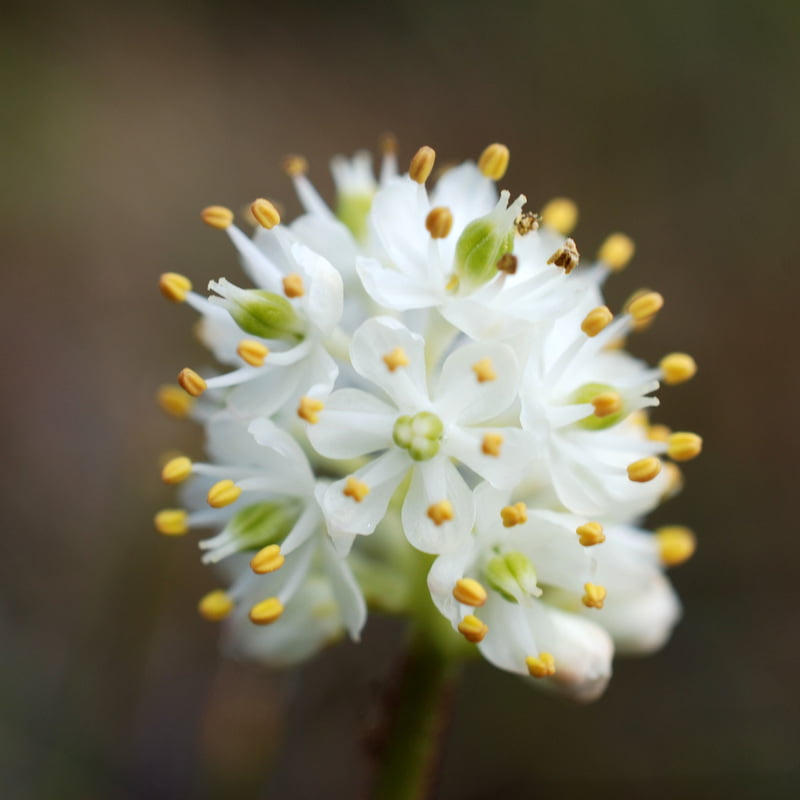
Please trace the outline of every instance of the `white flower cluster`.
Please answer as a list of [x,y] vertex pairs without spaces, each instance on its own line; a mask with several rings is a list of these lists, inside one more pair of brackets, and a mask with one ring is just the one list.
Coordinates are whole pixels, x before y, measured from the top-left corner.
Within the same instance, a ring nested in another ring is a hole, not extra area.
[[307,178],[305,160],[294,156],[286,165],[306,213],[287,226],[273,204],[262,198],[252,204],[253,238],[234,226],[230,210],[214,205],[201,213],[207,225],[228,232],[251,286],[246,289],[222,278],[209,284],[211,298],[197,295],[184,275],[165,273],[159,287],[168,300],[188,303],[200,316],[199,335],[225,369],[203,373],[182,369],[176,386],[161,387],[160,402],[167,411],[196,419],[206,428],[208,463],[173,457],[162,469],[165,482],[182,486],[182,507],[158,512],[155,527],[166,536],[209,527],[214,534],[200,542],[204,562],[218,564],[229,588],[212,591],[199,603],[202,616],[225,622],[228,648],[271,664],[296,663],[346,632],[358,640],[369,608],[412,616],[441,613],[459,638],[501,669],[523,674],[579,699],[595,698],[609,681],[613,651],[647,652],[663,644],[680,610],[662,568],[686,560],[695,548],[692,533],[678,525],[650,533],[637,526],[643,516],[680,487],[679,462],[700,453],[700,437],[647,422],[659,383],[680,384],[696,372],[690,356],[673,352],[652,369],[624,351],[626,335],[650,323],[664,301],[654,292],[637,292],[616,317],[602,301],[601,287],[608,274],[624,269],[634,252],[630,238],[611,235],[587,268],[570,234],[578,212],[568,199],[552,200],[539,215],[524,210],[526,199],[496,189],[508,166],[509,151],[501,144],[489,145],[478,160],[445,171],[428,190],[436,153],[421,147],[401,176],[391,141],[386,143],[379,181],[374,178],[370,154],[335,159],[336,211],[329,209]]

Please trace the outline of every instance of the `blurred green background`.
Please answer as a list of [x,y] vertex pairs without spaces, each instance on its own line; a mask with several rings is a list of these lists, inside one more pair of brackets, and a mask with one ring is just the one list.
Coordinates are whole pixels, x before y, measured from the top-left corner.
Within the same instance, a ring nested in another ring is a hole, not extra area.
[[657,513],[656,521],[688,523],[701,540],[695,559],[673,573],[686,614],[664,652],[645,660],[619,661],[607,696],[589,708],[566,706],[479,662],[470,666],[458,693],[439,797],[612,798],[797,797],[800,742],[796,492],[797,273],[790,233],[797,229],[800,128],[800,4],[793,2],[515,2],[253,3],[144,0],[135,4],[46,2],[7,7],[0,32],[0,224],[3,252],[3,534],[0,556],[0,796],[16,798],[360,798],[371,768],[365,745],[384,683],[402,648],[402,628],[375,619],[360,646],[344,644],[291,673],[274,673],[219,658],[216,628],[197,618],[195,600],[215,584],[188,541],[166,541],[152,532],[152,513],[172,496],[158,479],[158,456],[168,448],[200,453],[194,427],[163,418],[152,401],[155,387],[204,355],[189,335],[192,314],[163,302],[155,286],[161,271],[186,272],[197,284],[238,270],[227,239],[199,223],[198,209],[215,202],[239,209],[259,194],[283,199],[290,213],[299,210],[279,165],[286,152],[306,154],[316,185],[329,192],[328,157],[374,146],[381,132],[396,132],[403,164],[422,143],[436,147],[443,161],[474,157],[491,140],[507,142],[513,155],[507,188],[527,193],[532,208],[561,193],[578,199],[582,217],[574,238],[590,254],[608,231],[622,228],[639,243],[636,262],[609,287],[613,306],[641,285],[661,290],[668,302],[655,327],[634,339],[634,351],[652,360],[671,350],[689,350],[702,367],[692,384],[662,391],[664,422],[705,435],[706,453],[686,468],[688,490]]

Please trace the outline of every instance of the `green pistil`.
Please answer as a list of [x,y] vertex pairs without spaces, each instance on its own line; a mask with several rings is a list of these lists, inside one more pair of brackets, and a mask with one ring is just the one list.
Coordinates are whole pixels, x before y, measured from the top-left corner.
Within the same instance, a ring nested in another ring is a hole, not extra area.
[[444,428],[443,424],[437,416],[430,412],[421,412],[413,416],[405,415],[401,416],[396,420],[393,431],[393,440],[397,446],[407,450],[412,458],[417,461],[425,461],[434,457],[439,451]]

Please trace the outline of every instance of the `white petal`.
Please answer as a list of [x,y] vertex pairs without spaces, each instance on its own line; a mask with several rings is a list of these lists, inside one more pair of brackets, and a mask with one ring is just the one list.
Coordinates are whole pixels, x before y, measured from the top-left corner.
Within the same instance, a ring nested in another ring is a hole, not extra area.
[[340,609],[341,615],[351,637],[354,641],[359,641],[361,632],[366,621],[367,613],[366,605],[363,595],[345,558],[341,557],[335,550],[331,542],[325,539],[320,546],[327,576],[330,581],[332,590]]
[[322,255],[346,278],[353,274],[354,267],[358,253],[358,247],[352,235],[345,225],[336,219],[309,214],[305,214],[293,222],[291,226],[292,233],[303,243],[313,250]]
[[292,247],[292,254],[297,264],[308,276],[308,292],[305,305],[310,322],[325,335],[329,334],[341,319],[343,308],[343,282],[340,274],[327,260],[304,245],[296,243]]
[[453,590],[457,581],[463,577],[470,577],[469,569],[477,553],[476,539],[469,539],[464,545],[453,552],[438,556],[431,567],[427,579],[428,587],[433,601],[440,613],[448,619],[455,625],[461,620],[461,605],[453,595]]
[[[512,488],[525,478],[534,456],[536,438],[529,433],[515,428],[460,428],[453,425],[448,431],[443,447],[449,456],[456,458],[496,488]],[[483,439],[485,434],[500,434],[503,438],[499,456],[486,455],[483,451]]]
[[444,297],[443,287],[439,285],[440,281],[426,280],[408,276],[396,270],[383,266],[378,260],[371,258],[359,258],[356,263],[356,268],[365,290],[375,301],[385,308],[402,311],[433,306],[442,302]]

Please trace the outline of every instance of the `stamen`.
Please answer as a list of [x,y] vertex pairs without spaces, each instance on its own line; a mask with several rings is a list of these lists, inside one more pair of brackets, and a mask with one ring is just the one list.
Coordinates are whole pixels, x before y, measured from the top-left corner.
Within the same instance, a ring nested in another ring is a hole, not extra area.
[[671,567],[684,563],[694,554],[696,547],[696,539],[694,533],[688,528],[681,526],[666,526],[656,530],[655,534],[661,559],[664,564]]
[[279,545],[275,544],[270,544],[263,548],[251,559],[250,564],[252,570],[257,574],[267,574],[275,571],[282,567],[285,561],[285,557],[281,554]]
[[474,607],[479,607],[484,605],[488,596],[486,590],[477,580],[468,577],[459,579],[454,586],[453,593],[454,598],[460,603]]
[[192,461],[187,457],[181,456],[172,459],[162,468],[162,480],[168,484],[177,484],[182,482],[188,478],[192,472]]
[[425,226],[433,239],[443,239],[447,237],[452,229],[453,221],[453,216],[448,207],[440,206],[432,209],[427,216],[425,222]]
[[269,348],[262,343],[254,340],[242,340],[237,347],[237,354],[249,365],[255,367],[261,367],[269,353]]
[[671,430],[668,426],[661,424],[655,424],[649,426],[647,430],[647,438],[652,441],[664,442],[665,443],[668,441],[671,434]]
[[250,206],[250,210],[257,223],[264,228],[269,230],[280,224],[281,219],[280,214],[275,206],[269,201],[263,198],[258,198]]
[[507,506],[502,508],[500,513],[504,527],[509,528],[527,522],[527,509],[526,504],[522,502],[515,503],[517,504]]
[[180,274],[171,272],[162,274],[159,281],[159,288],[163,296],[172,302],[180,303],[185,301],[187,293],[192,290],[192,285],[189,279]]
[[277,597],[272,597],[264,600],[252,607],[249,613],[250,620],[257,625],[268,625],[273,623],[279,619],[282,614],[284,609],[282,604]]
[[231,613],[234,607],[234,603],[232,599],[224,590],[219,589],[210,592],[201,599],[198,605],[198,612],[204,619],[214,622],[223,620]]
[[514,222],[516,233],[520,236],[524,236],[539,229],[540,216],[533,212],[527,211],[519,214],[516,218]]
[[168,536],[181,536],[188,532],[187,511],[180,509],[165,509],[157,513],[154,519],[155,527],[158,533]]
[[543,652],[537,657],[531,656],[525,659],[529,674],[533,677],[539,679],[553,675],[555,672],[555,664],[553,656],[549,653]]
[[511,253],[505,253],[497,262],[496,267],[498,271],[511,275],[515,275],[518,267],[518,257]]
[[422,146],[416,153],[411,160],[409,168],[409,175],[411,179],[420,184],[424,184],[432,172],[435,161],[435,151],[431,148],[427,146]]
[[206,390],[207,384],[205,380],[193,370],[189,368],[183,368],[179,374],[177,379],[179,384],[187,393],[193,397],[198,397]]
[[461,621],[458,626],[458,630],[464,637],[468,641],[472,643],[478,643],[482,641],[488,632],[488,626],[473,615],[467,615]]
[[180,387],[173,385],[163,385],[158,390],[156,399],[159,405],[165,412],[174,417],[179,418],[186,418],[191,411],[195,401],[189,396]]
[[592,398],[591,403],[594,409],[594,415],[599,418],[603,418],[619,412],[623,407],[623,402],[622,398],[617,392],[611,391],[607,391],[599,394]]
[[392,155],[396,153],[397,149],[397,139],[394,134],[386,131],[379,139],[379,147],[383,155]]
[[304,296],[305,292],[304,282],[303,281],[302,276],[296,273],[291,273],[282,279],[283,289],[286,296],[293,299]]
[[628,307],[628,311],[635,322],[641,322],[649,319],[655,315],[663,306],[664,302],[663,296],[656,292],[647,292],[634,298]]
[[211,227],[221,230],[227,229],[233,223],[233,214],[231,210],[222,206],[209,206],[201,211],[201,218],[203,222]]
[[579,537],[581,546],[588,547],[603,543],[606,539],[602,525],[598,522],[591,521],[580,526],[575,530]]
[[433,521],[435,525],[440,526],[446,522],[454,519],[454,512],[452,504],[446,499],[429,506],[427,510],[427,516]]
[[663,464],[667,480],[667,487],[662,498],[667,499],[674,496],[680,492],[684,485],[684,479],[683,474],[679,466],[669,461]]
[[614,272],[619,272],[623,270],[633,257],[635,250],[634,242],[627,235],[620,233],[613,233],[602,244],[598,254],[598,260],[605,264],[607,268]]
[[207,494],[207,501],[210,506],[214,508],[222,508],[232,504],[237,501],[243,490],[230,479],[225,479],[218,482],[211,487]]
[[321,400],[306,396],[302,396],[297,411],[297,416],[311,424],[317,424],[319,420],[319,412],[324,409],[324,405]]
[[370,491],[369,487],[365,482],[361,481],[353,476],[347,478],[343,493],[345,496],[350,497],[356,502],[362,502]]
[[554,264],[558,267],[563,268],[566,274],[570,274],[573,269],[578,265],[580,257],[576,244],[572,238],[568,238],[560,248],[547,260],[547,264]]
[[486,433],[483,438],[481,451],[486,455],[496,457],[500,457],[500,450],[504,440],[503,436],[498,433]]
[[288,177],[296,177],[307,174],[308,169],[308,163],[305,157],[298,155],[288,155],[283,162],[283,168]]
[[664,382],[668,385],[675,385],[683,383],[691,379],[697,373],[697,366],[695,361],[690,355],[683,353],[673,353],[666,356],[660,361],[659,366],[663,376]]
[[472,365],[472,369],[475,373],[479,383],[489,382],[495,380],[497,376],[494,370],[492,362],[490,358],[486,357]]
[[587,582],[584,586],[585,593],[582,598],[582,602],[586,607],[591,608],[602,609],[607,595],[607,590],[602,586]]
[[628,477],[632,481],[642,483],[652,480],[660,473],[662,464],[660,460],[656,457],[646,457],[630,464],[627,468]]
[[669,438],[667,452],[670,458],[679,462],[691,460],[699,455],[702,450],[702,438],[696,434],[689,432],[675,432]]
[[387,368],[390,372],[394,372],[398,368],[408,366],[409,362],[408,356],[403,348],[398,346],[394,348],[391,352],[385,354],[382,358]]
[[600,306],[589,312],[584,319],[581,325],[581,330],[589,337],[595,337],[609,325],[613,319],[613,314],[607,306]]
[[482,174],[492,180],[497,181],[503,178],[507,170],[510,158],[510,154],[509,150],[505,145],[498,143],[493,143],[485,148],[478,160],[478,167]]
[[577,222],[578,214],[578,210],[576,204],[571,200],[567,198],[555,198],[546,204],[541,214],[542,222],[549,227],[566,236],[573,230]]

